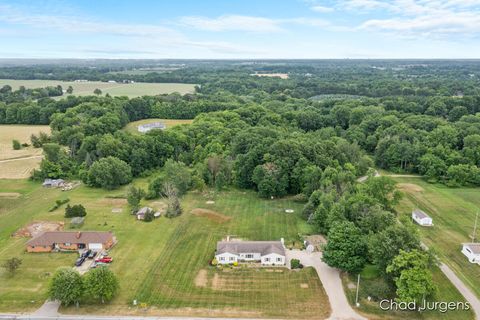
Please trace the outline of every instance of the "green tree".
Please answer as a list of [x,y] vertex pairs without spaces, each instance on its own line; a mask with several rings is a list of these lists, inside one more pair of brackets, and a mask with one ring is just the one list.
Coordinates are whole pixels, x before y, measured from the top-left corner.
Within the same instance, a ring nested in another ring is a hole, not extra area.
[[20,150],[22,147],[21,143],[17,140],[13,139],[15,140],[12,140],[12,148],[15,150]]
[[79,273],[71,268],[61,268],[56,271],[51,280],[49,288],[49,295],[50,299],[55,300],[60,300],[63,305],[67,306],[74,303],[78,305],[82,298],[84,290],[84,284],[81,277]]
[[134,211],[138,210],[140,203],[141,199],[145,196],[145,194],[144,190],[140,188],[137,188],[133,185],[128,188],[127,195],[127,201],[128,203],[132,209]]
[[431,296],[435,292],[436,288],[433,282],[432,274],[429,269],[430,263],[430,259],[429,255],[419,250],[406,251],[400,250],[399,254],[393,259],[391,264],[387,268],[387,273],[391,274],[397,287],[397,300],[406,302],[415,301],[420,301],[424,298]]
[[352,222],[345,221],[343,222],[338,222],[333,224],[328,234],[328,241],[323,253],[323,259],[328,265],[351,273],[355,273],[361,271],[366,263],[367,247],[363,236],[360,231]]
[[6,260],[2,265],[2,267],[6,269],[12,276],[20,266],[22,264],[22,260],[16,257],[12,257],[12,258]]
[[108,267],[103,266],[90,270],[85,276],[85,287],[86,295],[90,298],[94,300],[101,301],[101,304],[111,300],[117,292],[119,287],[118,281],[115,275]]
[[97,187],[101,187],[109,190],[117,188],[122,185],[129,183],[132,179],[132,175],[131,168],[127,163],[115,157],[111,157],[103,158],[93,163],[89,170],[86,178],[86,182],[91,186]]
[[102,90],[101,90],[97,88],[92,92],[96,95],[97,95],[97,96],[102,94]]
[[66,89],[66,93],[71,94],[73,93],[73,87],[72,86],[68,86],[67,91]]

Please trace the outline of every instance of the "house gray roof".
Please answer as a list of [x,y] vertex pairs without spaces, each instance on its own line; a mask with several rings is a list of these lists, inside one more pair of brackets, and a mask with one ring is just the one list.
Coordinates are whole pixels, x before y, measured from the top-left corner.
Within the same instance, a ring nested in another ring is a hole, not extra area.
[[476,254],[480,254],[480,243],[463,243],[463,246],[468,247],[472,252],[472,253]]
[[149,207],[142,207],[142,208],[138,210],[136,214],[139,215],[144,215],[149,211],[153,211],[153,209]]
[[412,213],[416,215],[417,217],[421,219],[425,218],[429,218],[429,216],[423,211],[419,209],[414,209]]
[[113,234],[110,232],[104,232],[86,231],[78,232],[56,231],[49,232],[44,232],[32,239],[27,242],[27,246],[48,246],[59,243],[69,243],[76,244],[80,243],[84,244],[91,243],[106,243],[113,238]]
[[263,255],[274,253],[285,256],[285,250],[283,244],[279,241],[222,241],[217,243],[217,247],[216,254],[229,253],[235,254],[246,253],[259,253]]

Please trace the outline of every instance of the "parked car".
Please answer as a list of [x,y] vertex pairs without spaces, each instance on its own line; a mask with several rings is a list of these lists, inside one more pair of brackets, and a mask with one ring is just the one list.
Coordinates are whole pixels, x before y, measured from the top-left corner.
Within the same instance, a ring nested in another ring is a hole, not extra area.
[[89,256],[91,253],[93,251],[89,249],[89,250],[84,251],[81,256],[81,257],[85,257],[85,258]]
[[95,256],[97,255],[97,252],[95,251],[91,251],[88,256],[88,259],[92,259],[96,257]]
[[107,256],[108,257],[99,258],[101,259],[96,259],[95,262],[107,263],[111,263],[113,260],[112,258]]
[[75,266],[79,267],[84,263],[85,259],[85,257],[81,257],[77,259],[75,263]]

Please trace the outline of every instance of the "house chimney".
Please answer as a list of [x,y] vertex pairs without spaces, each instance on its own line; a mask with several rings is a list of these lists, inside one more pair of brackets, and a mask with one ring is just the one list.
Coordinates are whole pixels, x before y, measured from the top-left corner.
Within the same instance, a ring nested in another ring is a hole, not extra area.
[[230,241],[230,236],[228,235],[226,240],[227,242]]
[[284,240],[283,236],[280,240],[282,244],[283,246],[284,244]]
[[79,232],[81,231],[77,232],[76,237],[78,240],[81,236],[81,232]]

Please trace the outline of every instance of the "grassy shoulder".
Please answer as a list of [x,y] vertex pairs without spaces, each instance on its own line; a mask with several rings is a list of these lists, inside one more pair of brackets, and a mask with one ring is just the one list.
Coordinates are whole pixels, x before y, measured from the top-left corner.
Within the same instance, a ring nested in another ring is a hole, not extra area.
[[441,261],[449,265],[465,284],[469,286],[476,295],[480,298],[480,266],[470,263],[461,252],[461,243],[470,242],[476,214],[480,207],[480,194],[478,188],[450,188],[440,184],[431,184],[420,178],[405,178],[395,177],[399,187],[406,195],[396,208],[400,215],[410,216],[413,208],[420,208],[432,217],[434,227],[418,227],[424,243],[437,253]]
[[[347,297],[351,305],[364,315],[370,319],[466,319],[474,319],[474,314],[472,310],[465,311],[465,310],[448,311],[444,313],[437,311],[425,311],[421,312],[415,311],[385,311],[381,309],[379,304],[382,299],[394,299],[394,294],[381,276],[378,269],[374,266],[369,265],[365,267],[360,276],[359,301],[361,307],[355,308],[357,276],[355,275],[342,274],[342,280]],[[464,298],[445,276],[438,267],[433,267],[433,280],[438,289],[434,297],[427,301],[464,302]],[[371,300],[367,299],[370,295]],[[382,297],[374,297],[378,295]]]
[[[75,260],[75,254],[28,254],[23,250],[27,238],[17,238],[10,236],[18,229],[33,221],[63,221],[67,227],[69,221],[63,219],[64,207],[52,212],[47,212],[57,199],[68,197],[71,204],[83,204],[87,210],[87,216],[82,230],[112,230],[119,242],[110,252],[115,261],[110,267],[120,280],[120,291],[110,304],[63,309],[63,313],[86,313],[152,315],[163,314],[201,316],[215,315],[222,316],[311,318],[326,318],[330,312],[327,296],[315,272],[308,268],[299,272],[281,268],[264,269],[244,268],[218,270],[208,266],[208,261],[213,258],[216,242],[227,235],[236,235],[247,239],[262,240],[285,238],[287,243],[297,240],[299,234],[309,234],[310,226],[299,217],[302,205],[289,199],[271,200],[262,200],[253,192],[233,189],[219,193],[189,193],[182,200],[184,215],[174,219],[160,218],[150,223],[138,221],[129,212],[125,199],[121,198],[126,188],[110,192],[83,186],[67,192],[42,188],[39,184],[24,180],[0,180],[0,192],[20,192],[17,199],[0,198],[0,255],[5,258],[16,256],[24,261],[13,278],[1,271],[0,312],[32,311],[44,302],[49,280],[57,267],[72,266]],[[218,220],[218,215],[191,213],[196,208],[208,209],[227,218]],[[153,206],[161,206],[162,199],[142,203]],[[148,307],[140,309],[131,305],[134,299]],[[296,210],[293,214],[284,213],[286,208]],[[144,184],[145,180],[138,180],[137,184]]]

